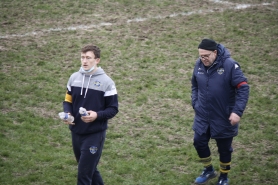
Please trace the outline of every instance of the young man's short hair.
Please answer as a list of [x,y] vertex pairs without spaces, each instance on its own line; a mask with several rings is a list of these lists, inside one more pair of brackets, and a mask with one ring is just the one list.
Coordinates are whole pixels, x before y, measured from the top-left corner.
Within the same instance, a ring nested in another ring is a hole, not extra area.
[[91,44],[84,46],[81,50],[82,53],[87,53],[85,52],[92,51],[94,53],[95,57],[96,58],[100,58],[100,55],[101,51],[98,46],[92,45],[94,44]]

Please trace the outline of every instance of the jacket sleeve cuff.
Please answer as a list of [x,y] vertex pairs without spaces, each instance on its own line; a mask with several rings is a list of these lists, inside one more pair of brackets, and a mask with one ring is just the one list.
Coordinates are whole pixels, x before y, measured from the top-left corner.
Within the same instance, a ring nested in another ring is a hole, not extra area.
[[240,117],[242,117],[243,113],[244,112],[240,111],[234,110],[235,111],[231,111],[236,114]]

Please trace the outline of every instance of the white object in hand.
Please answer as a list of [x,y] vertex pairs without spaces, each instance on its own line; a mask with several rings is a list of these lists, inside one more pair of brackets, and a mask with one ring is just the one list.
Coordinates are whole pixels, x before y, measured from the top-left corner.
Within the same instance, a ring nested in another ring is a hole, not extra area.
[[87,110],[85,108],[81,107],[80,106],[79,112],[81,115],[82,116],[88,116]]
[[64,120],[66,120],[72,123],[74,121],[74,117],[73,116],[69,114],[64,112],[60,112],[59,115],[60,118]]

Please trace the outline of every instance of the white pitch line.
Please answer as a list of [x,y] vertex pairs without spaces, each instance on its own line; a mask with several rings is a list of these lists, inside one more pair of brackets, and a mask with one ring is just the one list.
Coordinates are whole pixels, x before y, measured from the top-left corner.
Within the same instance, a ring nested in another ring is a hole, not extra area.
[[[55,32],[63,31],[82,30],[86,30],[92,28],[96,28],[104,26],[111,26],[115,24],[109,23],[110,22],[105,23],[106,22],[96,25],[92,24],[90,25],[86,25],[72,26],[64,28],[55,28],[45,29],[35,32],[37,31],[30,32],[23,34],[13,34],[1,36],[0,34],[0,39],[6,39],[14,37],[19,37],[34,36],[42,33]],[[152,19],[164,19],[168,17],[187,16],[189,16],[195,14],[203,14],[215,12],[216,11],[210,10],[204,11],[200,10],[198,11],[194,11],[183,13],[185,12],[171,14],[167,16],[163,16],[159,15],[154,17],[146,18],[140,18],[130,19],[126,21],[126,23],[139,22],[143,22]],[[253,4],[244,4],[232,3],[227,1],[215,0],[208,0],[211,2],[222,4],[229,4],[234,6],[234,7],[223,9],[218,10],[217,12],[222,11],[224,11],[228,9],[245,9],[250,7],[259,6],[266,6],[271,5],[271,3]]]
[[216,0],[210,0],[208,1],[220,4],[224,4],[236,6],[232,9],[245,9],[250,7],[259,6],[267,6],[272,4],[270,3],[254,4],[245,4],[233,3],[228,1]]

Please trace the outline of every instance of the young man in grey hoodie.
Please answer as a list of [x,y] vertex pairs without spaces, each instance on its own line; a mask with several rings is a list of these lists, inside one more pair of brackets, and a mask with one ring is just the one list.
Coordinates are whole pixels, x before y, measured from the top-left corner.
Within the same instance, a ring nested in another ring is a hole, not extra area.
[[[108,120],[114,117],[118,112],[118,99],[116,87],[112,79],[108,76],[106,74],[102,68],[97,66],[100,61],[100,49],[94,45],[87,45],[81,49],[81,66],[79,71],[72,74],[69,79],[67,85],[67,90],[63,106],[64,112],[71,114],[74,118],[74,124],[66,121],[71,131],[73,149],[78,165],[78,170],[77,185],[102,185],[104,184],[101,176],[97,168],[98,163],[100,159],[105,139]],[[79,112],[80,106],[87,110],[87,116],[81,116]]]

